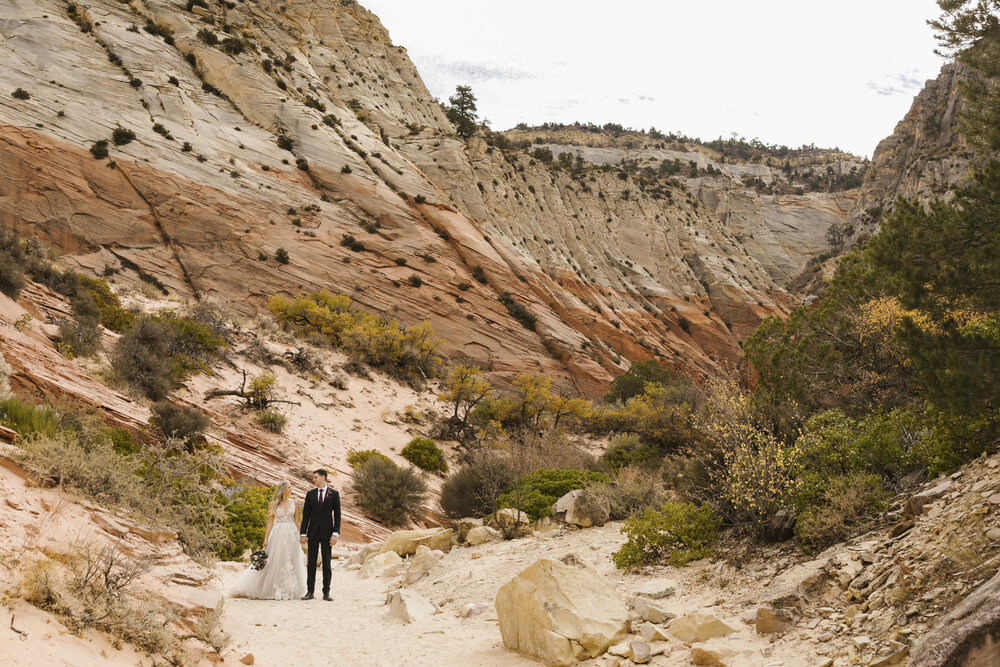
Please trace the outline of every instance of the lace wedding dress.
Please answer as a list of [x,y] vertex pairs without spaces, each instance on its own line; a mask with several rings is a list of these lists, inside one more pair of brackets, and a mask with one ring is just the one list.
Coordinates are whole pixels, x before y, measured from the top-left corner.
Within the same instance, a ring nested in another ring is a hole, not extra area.
[[267,540],[266,550],[268,557],[265,567],[259,571],[251,568],[242,573],[229,591],[229,596],[263,599],[285,600],[301,598],[306,592],[307,574],[305,564],[305,556],[300,545],[299,530],[295,520],[295,503],[291,502],[276,508],[274,522]]

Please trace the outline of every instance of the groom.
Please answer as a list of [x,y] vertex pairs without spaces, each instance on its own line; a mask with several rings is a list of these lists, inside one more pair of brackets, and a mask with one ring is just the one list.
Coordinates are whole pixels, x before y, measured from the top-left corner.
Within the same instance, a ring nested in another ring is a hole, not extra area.
[[339,493],[327,486],[327,470],[319,469],[311,474],[311,478],[316,488],[307,493],[302,512],[302,521],[300,531],[300,543],[308,544],[307,567],[307,593],[302,600],[313,600],[316,577],[316,561],[320,548],[322,549],[323,577],[323,600],[332,601],[329,593],[332,575],[331,568],[331,547],[338,541],[341,521],[341,514]]

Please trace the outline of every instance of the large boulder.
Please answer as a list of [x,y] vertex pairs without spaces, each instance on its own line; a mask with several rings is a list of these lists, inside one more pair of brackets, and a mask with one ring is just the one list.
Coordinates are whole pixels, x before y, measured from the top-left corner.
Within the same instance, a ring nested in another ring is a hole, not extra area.
[[552,513],[554,520],[585,528],[598,526],[602,526],[610,519],[610,505],[607,499],[585,489],[574,489],[563,496],[553,505]]
[[477,546],[488,543],[502,540],[502,535],[499,531],[487,526],[479,526],[470,530],[466,537],[468,544],[472,546]]
[[1000,664],[1000,573],[973,591],[929,632],[922,637],[912,650],[909,665],[913,667],[941,667],[948,665],[975,667]]
[[427,529],[398,531],[391,534],[379,549],[378,554],[392,551],[401,556],[413,555],[419,546],[423,545],[433,550],[448,552],[451,547],[451,539],[454,531],[449,528],[431,528]]
[[942,497],[952,488],[953,484],[952,480],[946,478],[937,480],[931,487],[912,496],[908,501],[906,507],[906,513],[913,516],[921,515],[924,507]]
[[555,560],[543,558],[528,567],[499,589],[495,603],[501,634],[506,648],[554,666],[572,665],[579,660],[596,657],[627,635],[629,624],[626,606],[613,587],[598,576],[576,567],[569,566]]

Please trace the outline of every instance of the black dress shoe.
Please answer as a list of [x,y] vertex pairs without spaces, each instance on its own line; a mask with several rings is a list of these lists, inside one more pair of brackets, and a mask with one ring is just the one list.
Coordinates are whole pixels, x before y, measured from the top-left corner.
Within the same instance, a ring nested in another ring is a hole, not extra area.
[[328,593],[323,595],[323,600],[326,601],[333,601],[333,599]]
[[312,600],[314,597],[313,593],[308,593],[302,597],[301,600]]

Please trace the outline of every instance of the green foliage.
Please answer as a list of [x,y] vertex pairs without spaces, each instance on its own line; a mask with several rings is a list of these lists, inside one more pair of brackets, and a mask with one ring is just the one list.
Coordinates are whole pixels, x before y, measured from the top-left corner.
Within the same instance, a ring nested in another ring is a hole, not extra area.
[[51,436],[57,432],[60,426],[60,421],[58,413],[50,408],[35,405],[12,396],[7,398],[0,399],[0,424],[17,432],[23,437],[37,434]]
[[519,509],[529,515],[534,521],[551,513],[551,506],[561,497],[572,490],[582,488],[589,482],[609,482],[609,476],[598,472],[570,469],[542,469],[534,471],[522,477],[514,487],[500,497],[500,506]]
[[472,91],[471,87],[459,85],[456,89],[456,93],[449,98],[449,106],[446,111],[447,118],[455,125],[457,134],[461,137],[466,138],[473,136],[478,128],[478,122],[476,102],[476,98]]
[[161,430],[165,437],[178,439],[190,445],[198,439],[209,426],[209,417],[202,411],[193,407],[175,405],[167,401],[159,401],[150,406],[153,415],[150,419],[150,423]]
[[352,449],[348,451],[347,458],[348,464],[355,469],[362,467],[374,459],[378,459],[392,462],[390,458],[381,452],[375,449],[361,450],[356,450]]
[[112,375],[131,389],[155,401],[161,400],[181,383],[183,374],[178,365],[172,363],[172,353],[174,345],[174,333],[169,325],[145,315],[137,320],[129,331],[121,336],[111,354],[110,364]]
[[90,152],[95,159],[100,159],[107,158],[109,154],[108,147],[108,140],[98,140],[93,143],[90,148]]
[[422,516],[422,504],[426,498],[427,486],[419,473],[412,467],[398,467],[393,462],[374,457],[366,464],[354,470],[352,488],[358,506],[377,521],[393,527],[403,525]]
[[473,453],[468,462],[445,480],[441,487],[440,505],[446,516],[456,519],[467,517],[478,517],[493,513],[498,507],[500,494],[516,481],[516,475],[507,458],[499,452],[489,449],[483,449]]
[[22,88],[18,87],[11,94],[13,98],[20,100],[26,100],[30,99],[30,94]]
[[660,510],[646,510],[641,516],[628,519],[620,531],[628,537],[626,542],[612,557],[615,566],[624,570],[634,569],[645,564],[654,564],[665,560],[672,565],[681,566],[691,561],[710,556],[722,524],[708,506],[697,507],[690,503],[666,502]]
[[890,494],[885,488],[882,480],[878,475],[856,472],[851,474],[830,478],[825,485],[823,504],[811,505],[798,512],[796,519],[795,534],[802,546],[808,550],[817,551],[845,539],[870,523],[872,518],[885,508]]
[[289,254],[285,248],[279,248],[275,253],[275,258],[279,263],[284,264],[289,264],[290,260]]
[[274,296],[269,301],[269,308],[279,320],[300,328],[305,333],[317,333],[326,337],[334,347],[339,347],[368,364],[399,375],[411,381],[418,381],[436,372],[441,362],[436,352],[441,342],[434,337],[432,328],[428,322],[402,328],[396,320],[352,310],[350,298],[344,295],[334,295],[322,290],[290,300],[280,296]]
[[401,454],[406,460],[423,470],[431,472],[448,472],[448,466],[443,452],[432,439],[415,437],[402,449]]
[[609,483],[589,483],[584,487],[590,492],[606,499],[610,508],[610,520],[621,520],[640,515],[648,509],[659,509],[666,500],[666,492],[660,470],[632,466],[620,468],[614,472]]
[[136,318],[136,314],[122,308],[119,297],[113,292],[105,280],[80,275],[79,280],[84,289],[91,295],[99,311],[100,324],[112,331],[123,332],[130,327]]
[[619,402],[623,404],[633,397],[643,394],[647,384],[652,383],[667,387],[677,384],[683,384],[690,385],[690,381],[682,375],[662,366],[655,360],[632,362],[626,372],[615,377],[611,384],[610,390],[603,400],[608,403]]
[[601,458],[612,470],[616,471],[629,466],[643,466],[657,463],[660,458],[660,452],[657,448],[642,444],[641,439],[635,434],[627,433],[617,435],[611,438],[607,449]]
[[508,292],[504,291],[499,295],[498,299],[505,307],[510,315],[520,322],[526,328],[533,331],[536,323],[536,317],[524,305],[519,302]]
[[227,539],[216,548],[216,555],[223,560],[237,560],[249,549],[259,548],[264,542],[269,502],[274,492],[274,488],[244,486],[231,497],[225,507],[224,531]]
[[16,300],[25,284],[25,248],[14,233],[3,230],[0,234],[0,292]]
[[115,145],[119,146],[127,144],[136,139],[136,135],[135,132],[129,129],[119,126],[115,128],[112,134],[112,140]]
[[264,429],[272,433],[280,434],[283,430],[287,423],[287,418],[279,412],[273,409],[265,409],[258,412],[254,419],[255,422]]
[[596,406],[587,421],[588,428],[597,433],[635,433],[644,445],[657,448],[662,453],[671,452],[698,442],[703,437],[694,422],[695,409],[698,399],[696,390],[688,380],[667,386],[656,383],[647,383],[643,392],[629,399],[622,405],[611,405],[607,404]]

